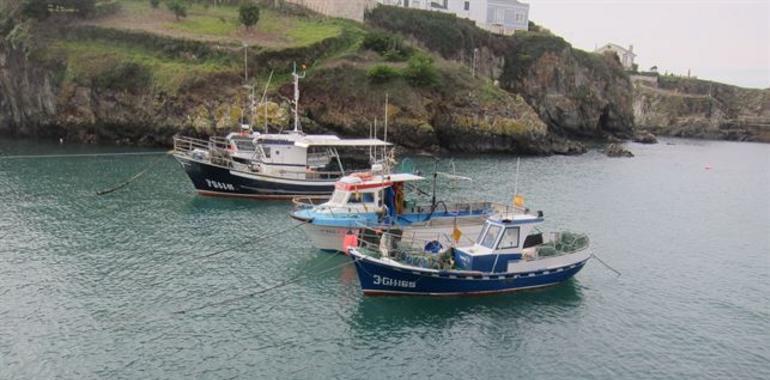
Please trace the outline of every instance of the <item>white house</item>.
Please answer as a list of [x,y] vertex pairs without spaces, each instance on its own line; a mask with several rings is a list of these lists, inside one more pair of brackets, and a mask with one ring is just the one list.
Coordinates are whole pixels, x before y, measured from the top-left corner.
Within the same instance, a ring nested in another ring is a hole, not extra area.
[[495,33],[510,34],[517,30],[528,30],[528,21],[529,5],[515,0],[376,0],[380,3],[386,5],[399,6],[417,9],[438,11],[452,13],[460,17],[472,20],[478,26]]
[[611,52],[616,53],[621,63],[625,69],[629,70],[633,69],[634,65],[634,60],[636,55],[633,51],[633,45],[629,45],[628,50],[616,44],[611,43],[607,43],[607,44],[595,50],[596,53],[602,54],[606,52]]

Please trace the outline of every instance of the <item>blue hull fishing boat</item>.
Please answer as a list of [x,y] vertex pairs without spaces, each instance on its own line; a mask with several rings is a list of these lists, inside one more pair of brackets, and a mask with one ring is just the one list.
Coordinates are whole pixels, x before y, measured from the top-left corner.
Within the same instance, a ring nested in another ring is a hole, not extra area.
[[544,241],[542,233],[534,227],[543,222],[542,213],[535,215],[521,213],[489,217],[473,246],[453,247],[451,241],[442,240],[441,236],[419,249],[411,242],[405,242],[397,236],[384,234],[378,247],[364,242],[359,247],[350,249],[349,253],[355,265],[363,292],[368,295],[413,295],[436,296],[479,295],[499,293],[555,285],[572,277],[580,271],[592,256],[587,250],[589,241],[586,235],[564,232],[552,234],[549,240]]
[[434,180],[434,194],[430,203],[421,204],[409,199],[405,193],[411,189],[415,190],[414,182],[425,180],[425,177],[403,173],[389,174],[376,166],[371,172],[354,174],[343,178],[335,184],[335,190],[330,199],[322,204],[314,204],[312,200],[301,198],[295,199],[295,210],[289,215],[301,225],[302,229],[316,248],[331,251],[346,251],[345,238],[352,235],[362,238],[372,230],[382,231],[397,230],[421,241],[423,236],[431,236],[435,234],[447,234],[458,228],[470,236],[475,236],[483,225],[486,217],[507,207],[490,202],[451,202],[436,201]]

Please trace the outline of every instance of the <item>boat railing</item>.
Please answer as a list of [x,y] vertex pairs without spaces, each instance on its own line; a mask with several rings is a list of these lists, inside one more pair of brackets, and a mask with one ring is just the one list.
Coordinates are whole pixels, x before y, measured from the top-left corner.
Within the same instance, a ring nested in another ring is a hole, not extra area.
[[298,197],[292,198],[293,209],[296,210],[309,209],[320,205],[327,202],[331,198],[328,196],[302,196]]

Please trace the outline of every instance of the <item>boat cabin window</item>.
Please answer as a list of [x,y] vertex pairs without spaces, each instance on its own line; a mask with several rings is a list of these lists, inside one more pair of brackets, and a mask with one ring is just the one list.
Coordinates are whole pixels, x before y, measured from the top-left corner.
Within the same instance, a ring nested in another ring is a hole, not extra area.
[[269,158],[271,158],[271,148],[269,147],[263,147],[264,157]]
[[498,245],[498,249],[518,248],[519,243],[519,237],[520,227],[507,227],[504,232],[500,241]]
[[375,198],[373,193],[353,193],[350,198],[348,202],[349,203],[374,203]]
[[344,204],[346,202],[346,198],[348,193],[344,191],[335,190],[332,195],[332,196],[329,201],[329,203],[340,205]]
[[247,138],[234,138],[233,137],[232,142],[236,147],[239,151],[254,151],[256,148],[254,144],[251,139]]
[[494,245],[502,228],[501,226],[490,224],[486,230],[480,243],[479,244],[487,248],[494,249]]

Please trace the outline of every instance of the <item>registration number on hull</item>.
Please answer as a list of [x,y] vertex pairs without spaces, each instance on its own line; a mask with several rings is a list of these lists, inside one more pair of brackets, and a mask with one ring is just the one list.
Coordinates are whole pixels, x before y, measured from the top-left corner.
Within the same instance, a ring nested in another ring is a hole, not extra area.
[[373,285],[380,285],[392,287],[411,288],[416,288],[416,282],[414,281],[401,280],[397,279],[392,279],[388,277],[375,274],[373,276]]
[[208,187],[222,190],[226,190],[235,191],[235,187],[231,184],[221,182],[208,179],[204,179]]

